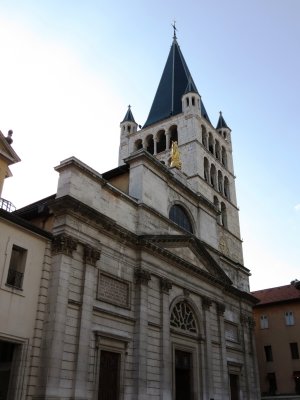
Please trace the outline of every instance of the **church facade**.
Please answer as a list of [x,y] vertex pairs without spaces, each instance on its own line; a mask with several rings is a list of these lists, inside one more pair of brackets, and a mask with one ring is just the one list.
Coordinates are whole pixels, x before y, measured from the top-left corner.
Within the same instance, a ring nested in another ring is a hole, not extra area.
[[155,400],[192,400],[259,399],[259,387],[253,327],[252,308],[256,300],[249,292],[249,270],[244,266],[233,167],[231,133],[221,113],[216,128],[212,125],[175,37],[146,123],[139,130],[130,107],[121,123],[119,161],[117,168],[101,174],[74,157],[64,160],[56,167],[59,177],[56,195],[17,211],[19,217],[27,219],[52,233],[51,265],[45,290],[43,321],[42,345],[32,349],[34,364],[28,377],[29,397],[42,399]]

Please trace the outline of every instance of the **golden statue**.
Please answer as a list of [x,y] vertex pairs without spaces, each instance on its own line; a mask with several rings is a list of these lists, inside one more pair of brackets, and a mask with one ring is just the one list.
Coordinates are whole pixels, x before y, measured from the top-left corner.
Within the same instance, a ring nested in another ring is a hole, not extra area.
[[172,141],[171,152],[171,161],[170,166],[171,168],[174,167],[178,169],[181,169],[182,164],[180,159],[180,155],[178,146],[177,141]]

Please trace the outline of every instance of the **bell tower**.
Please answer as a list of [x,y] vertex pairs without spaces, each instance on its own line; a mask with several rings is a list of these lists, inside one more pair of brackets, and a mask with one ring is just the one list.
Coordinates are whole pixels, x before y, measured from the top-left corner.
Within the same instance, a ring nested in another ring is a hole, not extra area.
[[180,155],[180,173],[186,183],[192,190],[205,198],[215,206],[219,214],[217,222],[221,230],[220,237],[227,231],[230,237],[229,241],[236,242],[238,257],[242,261],[242,253],[240,236],[239,217],[237,204],[232,153],[231,131],[221,112],[216,125],[212,124],[198,90],[183,56],[174,30],[172,45],[147,119],[141,130],[137,131],[137,126],[132,116],[130,108],[121,124],[121,142],[119,156],[119,164],[122,164],[124,159],[137,150],[143,148],[171,169],[170,156],[172,142],[176,141]]

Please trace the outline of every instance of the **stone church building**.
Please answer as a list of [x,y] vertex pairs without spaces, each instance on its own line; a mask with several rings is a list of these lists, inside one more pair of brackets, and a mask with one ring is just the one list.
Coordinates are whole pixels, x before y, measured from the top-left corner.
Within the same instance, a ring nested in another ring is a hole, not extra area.
[[74,157],[64,160],[55,168],[59,175],[57,194],[18,210],[15,214],[53,233],[50,269],[42,273],[45,295],[38,297],[45,307],[39,307],[39,317],[43,323],[40,335],[42,345],[32,348],[32,364],[28,378],[28,397],[41,399],[138,400],[216,400],[259,399],[259,388],[253,328],[252,308],[256,300],[249,292],[249,270],[244,266],[236,194],[232,152],[231,131],[221,113],[216,126],[212,125],[174,34],[171,47],[147,121],[140,130],[129,107],[120,127],[119,167],[101,174]]

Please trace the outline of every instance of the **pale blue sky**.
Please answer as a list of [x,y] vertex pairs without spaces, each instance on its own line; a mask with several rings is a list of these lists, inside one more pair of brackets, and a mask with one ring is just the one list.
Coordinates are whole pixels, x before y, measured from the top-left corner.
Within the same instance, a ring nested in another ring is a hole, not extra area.
[[2,0],[0,4],[0,45],[1,53],[0,76],[0,129],[5,135],[8,129],[13,129],[14,148],[23,161],[12,167],[14,177],[7,180],[2,195],[19,207],[54,193],[57,185],[57,174],[53,169],[60,161],[73,155],[100,172],[117,167],[119,136],[119,125],[130,103],[136,121],[143,126],[147,117],[172,41],[172,20],[177,20],[178,41],[211,120],[215,125],[220,109],[232,133],[238,204],[240,208],[241,234],[244,241],[245,266],[251,270],[251,290],[288,284],[292,279],[300,278],[299,260],[300,212],[299,161],[300,139],[299,131],[300,55],[300,0],[265,0],[155,1],[131,0],[125,1],[59,0],[46,1],[30,0]]

